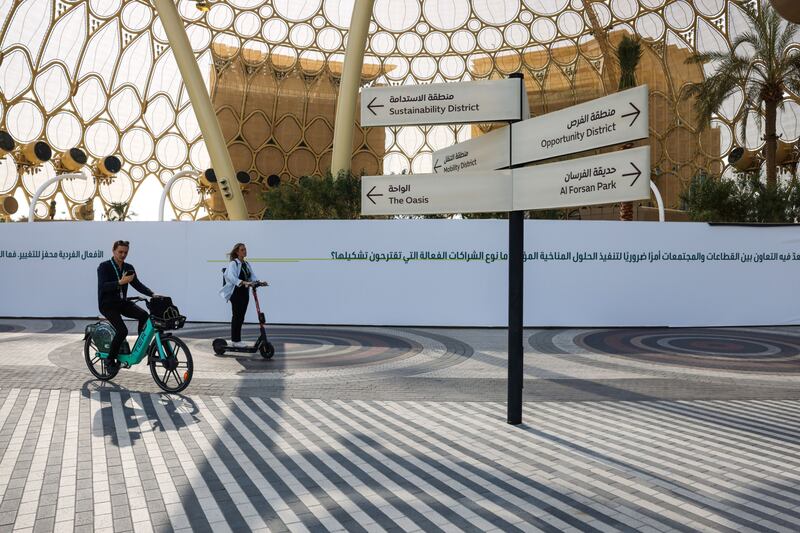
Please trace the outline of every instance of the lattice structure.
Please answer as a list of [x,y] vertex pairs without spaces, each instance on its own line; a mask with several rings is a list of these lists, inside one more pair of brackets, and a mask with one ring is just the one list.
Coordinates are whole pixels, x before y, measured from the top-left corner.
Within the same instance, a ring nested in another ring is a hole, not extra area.
[[[538,114],[607,93],[609,82],[602,79],[611,64],[594,37],[592,19],[614,39],[623,32],[639,34],[646,42],[644,80],[653,88],[651,124],[658,184],[666,189],[667,203],[674,207],[680,186],[698,172],[729,172],[719,160],[736,144],[756,149],[762,142],[754,128],[743,140],[731,123],[742,105],[742,96],[732,96],[713,125],[713,136],[698,135],[684,87],[687,80],[696,80],[702,73],[681,63],[691,51],[728,50],[730,37],[747,29],[738,0],[603,0],[590,3],[586,0],[376,0],[365,62],[364,80],[369,83],[420,83],[498,77],[522,70],[528,80],[533,110]],[[57,151],[80,146],[93,158],[115,153],[125,161],[117,180],[98,188],[92,181],[63,183],[48,193],[73,207],[97,197],[94,207],[105,209],[113,202],[129,202],[135,212],[143,183],[162,185],[176,170],[209,167],[209,159],[165,34],[149,2],[133,0],[0,0],[0,125],[21,142],[45,138]],[[354,0],[217,0],[205,14],[190,0],[178,0],[191,42],[210,87],[216,72],[224,84],[225,65],[241,64],[247,78],[260,70],[299,80],[312,105],[314,80],[329,80],[334,91]],[[386,128],[383,148],[367,144],[366,155],[383,156],[383,172],[430,172],[432,150],[472,137],[471,127]],[[6,160],[0,167],[0,195],[14,194],[24,202],[53,169],[17,177]],[[171,191],[170,202],[181,218],[193,219],[206,212],[194,181],[182,179]],[[786,142],[798,139],[800,108],[791,101],[780,114],[778,132]],[[247,144],[256,157],[248,169],[261,175],[256,148]],[[326,159],[312,150],[317,171]],[[287,158],[295,148],[276,146]],[[279,173],[292,174],[290,162]],[[298,123],[303,128],[314,128],[313,123]],[[242,138],[248,125],[242,121]]]
[[[273,55],[255,67],[245,55],[223,46],[214,45],[215,56],[234,58],[215,62],[212,83],[212,94],[218,118],[235,168],[249,173],[254,181],[242,188],[248,213],[251,218],[260,219],[266,207],[261,194],[266,187],[266,178],[271,175],[279,176],[282,184],[306,176],[323,175],[330,170],[338,81],[342,64],[332,60],[324,61]],[[385,141],[385,130],[381,128],[361,128],[357,120],[353,144],[353,172],[371,175],[380,174]],[[211,219],[224,218],[225,212],[221,196],[216,192],[206,199],[205,204]],[[363,81],[374,79],[378,72],[374,66],[367,66],[362,74]]]

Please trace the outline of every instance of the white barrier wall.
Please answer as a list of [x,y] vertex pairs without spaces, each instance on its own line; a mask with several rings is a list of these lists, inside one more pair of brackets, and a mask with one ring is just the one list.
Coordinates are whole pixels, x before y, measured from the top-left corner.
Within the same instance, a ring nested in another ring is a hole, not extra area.
[[[226,254],[236,241],[246,242],[256,275],[272,284],[261,292],[268,321],[275,323],[316,324],[502,326],[507,323],[507,222],[502,220],[393,220],[379,221],[166,222],[89,223],[85,222],[0,224],[0,316],[34,317],[87,316],[97,315],[96,264],[111,257],[111,245],[117,238],[132,241],[129,258],[144,283],[158,293],[169,294],[191,321],[229,321],[231,308],[218,296]],[[525,325],[530,326],[684,326],[800,324],[800,228],[715,226],[686,223],[635,223],[567,221],[525,221]],[[251,303],[247,321],[255,321],[254,307]]]

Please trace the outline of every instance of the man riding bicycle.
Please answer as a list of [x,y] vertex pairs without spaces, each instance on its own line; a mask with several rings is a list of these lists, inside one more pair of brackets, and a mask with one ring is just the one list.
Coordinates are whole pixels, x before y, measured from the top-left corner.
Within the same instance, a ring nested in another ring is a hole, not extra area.
[[130,264],[125,262],[129,249],[129,241],[118,240],[114,242],[112,250],[112,259],[101,263],[97,268],[98,286],[98,304],[100,313],[112,324],[116,332],[109,349],[109,359],[112,364],[116,364],[119,350],[129,331],[122,318],[123,316],[138,320],[138,333],[143,330],[148,319],[149,313],[126,299],[127,295],[128,285],[132,285],[140,293],[150,297],[156,296],[153,291],[144,285],[136,276],[134,267]]

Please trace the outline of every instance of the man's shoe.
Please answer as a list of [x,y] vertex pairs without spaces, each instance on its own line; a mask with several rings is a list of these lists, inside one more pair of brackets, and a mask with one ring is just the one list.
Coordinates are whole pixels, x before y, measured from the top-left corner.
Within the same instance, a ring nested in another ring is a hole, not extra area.
[[247,347],[247,344],[245,342],[241,341],[236,341],[238,342],[233,342],[232,341],[231,346],[238,348],[243,348]]

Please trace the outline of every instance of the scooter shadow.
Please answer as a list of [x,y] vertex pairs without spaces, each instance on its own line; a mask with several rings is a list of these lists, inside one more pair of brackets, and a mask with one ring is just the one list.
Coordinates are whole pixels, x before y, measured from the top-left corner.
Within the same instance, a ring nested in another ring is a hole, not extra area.
[[[143,439],[143,434],[148,432],[161,433],[178,429],[199,423],[199,407],[190,397],[174,393],[156,393],[131,390],[113,382],[90,379],[81,386],[81,394],[85,399],[99,401],[100,408],[95,411],[91,421],[92,435],[102,437],[117,447],[134,446],[136,442]],[[119,436],[117,428],[126,428],[125,436]],[[119,394],[119,405],[116,397],[112,393]]]

